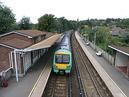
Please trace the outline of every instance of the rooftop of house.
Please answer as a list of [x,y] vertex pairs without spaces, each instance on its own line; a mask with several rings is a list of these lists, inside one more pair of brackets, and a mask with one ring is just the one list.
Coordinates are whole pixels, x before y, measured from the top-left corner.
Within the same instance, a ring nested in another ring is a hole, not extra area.
[[32,37],[41,36],[42,35],[46,35],[46,32],[44,32],[37,30],[16,30],[15,32],[26,35]]
[[33,44],[31,43],[17,38],[14,38],[8,41],[2,42],[2,44],[13,47],[13,48],[22,49],[27,47]]
[[[1,37],[6,37],[6,35],[8,35],[12,33],[15,33],[21,35],[29,37],[27,38],[32,38],[38,36],[45,35],[46,37],[47,38],[48,38],[54,35],[56,33],[44,32],[36,30],[17,30],[15,31],[14,31],[1,35]],[[13,38],[10,40],[3,41],[0,43],[9,47],[20,49],[23,49],[32,45],[33,44],[28,41],[23,40],[18,38]]]
[[0,37],[5,37],[7,35],[14,33],[25,36],[29,38],[33,38],[38,36],[42,36],[43,34],[45,37],[47,32],[45,32],[37,30],[16,30],[11,32],[10,32],[0,35]]
[[111,34],[115,36],[120,36],[127,33],[127,30],[125,29],[123,29],[119,27],[113,27],[111,30]]

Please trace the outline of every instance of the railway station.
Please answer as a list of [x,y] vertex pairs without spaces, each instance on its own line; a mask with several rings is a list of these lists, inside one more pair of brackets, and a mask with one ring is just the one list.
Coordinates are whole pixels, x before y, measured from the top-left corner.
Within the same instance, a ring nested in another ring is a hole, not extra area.
[[[63,55],[60,54],[69,54],[65,52],[64,53],[63,49],[67,48],[67,44],[68,40],[64,38],[65,36],[66,35],[55,34],[39,42],[27,47],[23,49],[18,49],[13,52],[13,56],[16,52],[16,55],[22,52],[22,54],[30,53],[37,51],[37,53],[36,53],[39,57],[35,63],[35,64],[31,66],[31,64],[25,72],[23,67],[24,74],[23,78],[18,76],[19,72],[17,62],[14,66],[14,70],[18,70],[15,74],[16,78],[14,78],[10,81],[9,82],[9,86],[5,88],[0,88],[0,94],[4,97],[16,97],[51,97],[52,95],[55,97],[67,97],[68,94],[69,96],[70,97],[80,97],[78,96],[85,97],[87,96],[92,97],[128,97],[129,95],[128,90],[129,92],[129,81],[125,78],[123,74],[121,73],[116,69],[112,67],[112,65],[102,57],[98,57],[93,49],[91,49],[90,45],[87,45],[79,33],[80,32],[74,31],[69,31],[71,32],[66,32],[68,33],[72,32],[71,36],[69,39],[71,38],[71,41],[69,45],[71,46],[72,54],[71,56],[73,57],[72,64],[72,68],[69,75],[65,75],[66,71],[63,75],[55,73],[56,69],[59,69],[59,71],[65,70],[65,69],[70,66],[68,64],[70,59],[65,56],[64,61],[63,59]],[[60,52],[53,53],[54,48],[59,45],[58,49],[62,49],[63,50]],[[46,49],[47,47],[47,49],[42,55],[42,50]],[[53,54],[57,54],[54,59]],[[54,63],[55,65],[57,67],[52,67]],[[18,91],[14,94],[13,91]],[[28,60],[32,60],[30,56],[30,59],[26,59]],[[61,67],[61,65],[63,61],[63,65]],[[59,62],[60,63],[56,64],[55,63]],[[126,84],[121,84],[123,82]],[[33,59],[33,61],[35,60],[37,59]],[[55,71],[53,70],[51,69],[55,69]],[[55,45],[53,44],[58,43]],[[67,64],[67,66],[64,65]],[[13,88],[13,90],[10,89]],[[15,64],[15,59],[14,62]],[[61,73],[63,72],[58,72]],[[9,93],[4,93],[7,92]]]
[[129,97],[129,13],[127,9],[129,9],[129,0],[109,0],[105,1],[101,0],[60,0],[0,0],[0,97]]
[[[13,87],[13,85],[22,85],[23,87],[22,89],[27,86],[25,85],[30,82],[30,84],[28,84],[28,87],[26,90],[28,89],[31,90],[32,87],[39,75],[43,67],[45,67],[45,66],[46,58],[50,57],[49,53],[46,52],[48,52],[50,47],[55,44],[55,43],[61,36],[61,34],[53,34],[45,32],[43,32],[35,30],[21,30],[19,31],[11,32],[6,35],[7,34],[5,34],[0,37],[1,45],[0,43],[1,48],[0,48],[3,54],[3,55],[6,53],[13,54],[10,56],[11,55],[7,56],[4,57],[8,57],[4,60],[0,62],[7,61],[8,58],[8,63],[7,65],[6,63],[3,67],[1,67],[1,76],[6,78],[3,79],[6,80],[10,79],[11,76],[16,76],[16,78],[13,77],[9,83],[9,86],[7,90],[12,88],[16,88],[13,90],[17,91],[16,90],[20,91],[18,93],[21,91],[20,87]],[[17,96],[21,94],[21,96],[22,97],[25,95],[26,95],[26,97],[29,93],[31,91],[29,91],[27,95],[22,92],[19,94],[12,94],[12,96],[14,95],[14,97],[20,97],[20,96]],[[2,90],[0,88],[1,96],[6,97],[3,95],[10,96],[10,94],[3,94]],[[46,69],[47,67],[49,70],[46,76],[49,76],[49,72],[51,71],[50,65],[49,68],[47,65]],[[26,44],[26,41],[29,43],[29,41],[35,42],[35,43]],[[7,49],[4,54],[4,52],[2,50],[2,48],[7,48]],[[35,40],[38,39],[40,36],[42,37],[44,37],[39,40]],[[33,35],[34,38],[31,39],[30,35]],[[10,38],[12,38],[16,40],[10,41]],[[7,52],[8,48],[11,49],[11,53],[8,50]],[[33,78],[31,78],[33,73],[35,73]],[[23,47],[20,46],[24,46],[20,44],[28,45]],[[8,41],[8,45],[6,44],[2,44],[6,42],[7,43]],[[38,70],[38,71],[34,69],[37,68]],[[21,41],[24,39],[25,41]],[[4,67],[6,67],[7,68],[2,68]],[[41,36],[42,34],[44,36]],[[10,63],[10,65],[8,65],[8,64]],[[3,91],[5,91],[4,88]],[[6,40],[8,39],[9,41]],[[35,39],[34,41],[32,40]],[[15,82],[17,81],[18,83]],[[28,38],[29,36],[29,40]],[[19,41],[18,39],[19,37]],[[12,62],[11,60],[12,58]],[[30,80],[32,79],[32,81]],[[44,56],[46,57],[43,57]],[[41,63],[42,62],[44,63]],[[22,81],[23,80],[25,81]]]
[[[11,76],[12,70],[16,72],[16,74],[14,74],[16,77],[18,82],[18,76],[24,76],[26,72],[30,67],[34,65],[37,60],[46,52],[49,47],[51,47],[60,36],[61,35],[54,35],[46,39],[45,39],[46,34],[44,31],[44,33],[40,31],[34,30],[21,30],[17,31],[14,31],[7,34],[2,35],[0,38],[1,44],[0,43],[1,50],[0,50],[2,55],[0,56],[5,56],[0,58],[4,58],[0,61],[3,66],[1,66],[1,76],[5,76],[8,75],[8,77]],[[2,50],[5,49],[4,51]],[[14,39],[11,39],[12,38]]]

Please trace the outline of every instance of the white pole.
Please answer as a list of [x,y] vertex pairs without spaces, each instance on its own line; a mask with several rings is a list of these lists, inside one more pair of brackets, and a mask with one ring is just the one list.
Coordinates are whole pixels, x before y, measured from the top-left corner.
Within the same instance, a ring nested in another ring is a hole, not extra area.
[[14,55],[15,67],[16,79],[17,83],[18,81],[18,72],[17,63],[16,50],[14,50]]
[[94,32],[94,48],[95,50],[96,42],[96,32]]
[[12,66],[10,67],[14,68],[13,56],[13,52],[11,50],[11,62]]

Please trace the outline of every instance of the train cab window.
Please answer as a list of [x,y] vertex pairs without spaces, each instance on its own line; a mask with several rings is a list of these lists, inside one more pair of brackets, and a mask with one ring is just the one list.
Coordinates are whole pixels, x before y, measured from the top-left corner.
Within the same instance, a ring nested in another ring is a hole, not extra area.
[[70,56],[66,54],[64,55],[63,56],[63,61],[62,59],[63,63],[64,63],[68,64],[69,62]]
[[56,64],[57,63],[62,63],[62,55],[57,54],[55,57]]
[[61,55],[62,54],[57,54],[55,57],[55,59],[56,63],[69,64],[70,58],[71,57],[67,54]]

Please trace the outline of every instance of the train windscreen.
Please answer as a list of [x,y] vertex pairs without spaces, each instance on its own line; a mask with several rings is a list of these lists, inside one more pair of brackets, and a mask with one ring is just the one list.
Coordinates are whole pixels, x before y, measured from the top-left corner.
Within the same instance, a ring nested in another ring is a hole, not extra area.
[[69,64],[70,59],[70,55],[66,54],[57,54],[55,57],[55,62],[61,64]]

